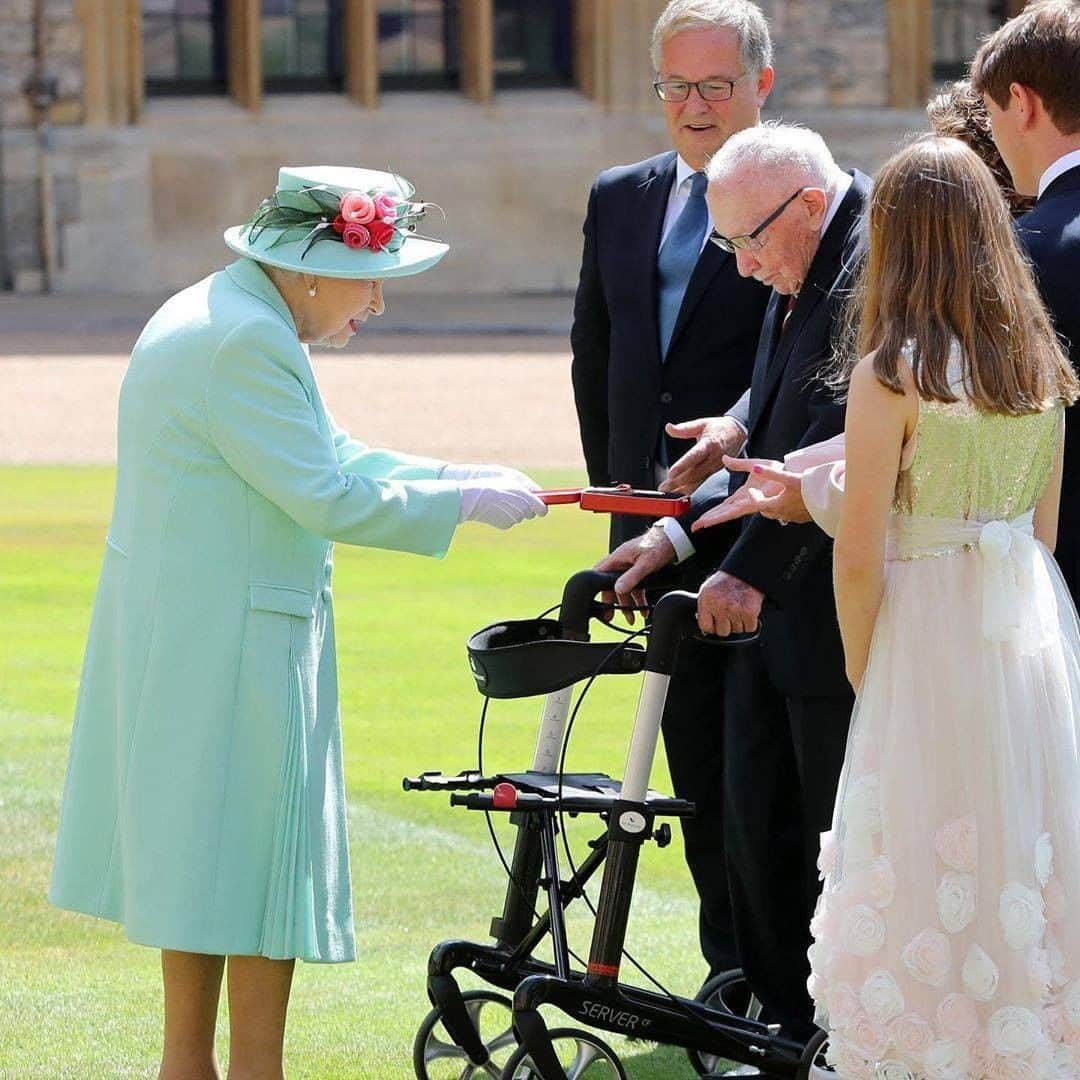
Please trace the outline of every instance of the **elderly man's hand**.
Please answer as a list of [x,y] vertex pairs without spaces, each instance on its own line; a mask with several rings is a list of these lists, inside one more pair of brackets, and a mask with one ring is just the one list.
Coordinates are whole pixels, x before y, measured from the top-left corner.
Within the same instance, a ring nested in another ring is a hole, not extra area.
[[745,433],[737,422],[727,416],[699,419],[677,424],[666,424],[666,432],[675,439],[696,439],[696,444],[671,466],[667,478],[660,486],[660,490],[688,495],[693,493],[704,481],[723,467],[723,456],[737,453],[745,441]]
[[737,459],[725,455],[723,461],[729,471],[750,473],[746,483],[721,504],[701,516],[692,526],[692,532],[713,526],[755,513],[782,523],[803,523],[812,520],[802,496],[801,474],[785,470],[780,462],[763,459]]
[[635,621],[634,607],[647,609],[645,590],[640,586],[646,578],[673,562],[676,554],[674,548],[661,528],[654,526],[641,536],[625,542],[596,564],[594,569],[605,572],[624,571],[615,583],[614,590],[602,593],[601,602],[613,606],[603,617],[605,621],[610,621],[616,606],[621,608],[628,624],[633,625]]
[[697,613],[699,627],[703,633],[721,636],[756,631],[764,597],[760,591],[738,578],[723,571],[718,571],[706,579],[699,592]]

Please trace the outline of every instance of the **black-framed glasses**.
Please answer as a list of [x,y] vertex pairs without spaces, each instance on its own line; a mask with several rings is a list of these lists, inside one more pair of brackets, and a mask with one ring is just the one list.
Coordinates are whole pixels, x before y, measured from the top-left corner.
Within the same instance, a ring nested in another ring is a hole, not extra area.
[[689,97],[692,88],[696,88],[700,97],[707,101],[724,101],[730,99],[733,95],[735,84],[745,76],[746,72],[732,80],[715,80],[687,81],[683,80],[657,81],[652,84],[658,97],[664,102],[685,102]]
[[781,215],[788,205],[806,190],[805,185],[797,190],[782,203],[754,229],[749,233],[728,238],[720,234],[714,229],[708,239],[723,250],[732,253],[738,250],[758,251],[764,246],[764,241],[760,239],[760,234]]

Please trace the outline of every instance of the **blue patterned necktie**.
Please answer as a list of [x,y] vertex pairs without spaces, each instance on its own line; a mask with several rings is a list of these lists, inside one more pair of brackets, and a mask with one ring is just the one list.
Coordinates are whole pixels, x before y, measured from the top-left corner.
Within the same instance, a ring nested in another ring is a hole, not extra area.
[[658,280],[658,322],[661,359],[665,359],[686,290],[701,251],[701,243],[708,218],[708,211],[705,199],[707,180],[703,172],[695,172],[692,179],[690,193],[685,205],[661,246],[657,260]]

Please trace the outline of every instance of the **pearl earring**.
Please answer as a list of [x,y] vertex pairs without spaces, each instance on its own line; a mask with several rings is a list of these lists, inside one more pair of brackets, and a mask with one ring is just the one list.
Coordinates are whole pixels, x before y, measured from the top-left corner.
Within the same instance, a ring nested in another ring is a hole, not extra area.
[[317,294],[317,286],[313,283],[308,290],[308,295],[311,297],[315,297]]

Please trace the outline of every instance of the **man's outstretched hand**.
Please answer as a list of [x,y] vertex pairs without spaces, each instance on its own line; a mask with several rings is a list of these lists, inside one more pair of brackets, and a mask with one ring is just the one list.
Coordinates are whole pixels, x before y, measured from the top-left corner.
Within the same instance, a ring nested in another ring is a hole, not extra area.
[[729,416],[696,419],[678,424],[667,424],[665,430],[672,438],[696,440],[696,444],[672,465],[665,481],[659,485],[661,491],[690,495],[705,481],[722,468],[724,455],[734,455],[740,450],[745,440],[745,433],[740,425]]
[[595,565],[594,570],[606,572],[622,571],[621,575],[615,583],[614,590],[602,593],[600,598],[602,603],[612,606],[604,612],[604,621],[611,621],[615,607],[621,608],[628,624],[633,625],[635,621],[634,608],[647,609],[645,589],[642,584],[646,578],[664,568],[675,560],[675,549],[659,527],[653,526],[646,533],[625,542]]

